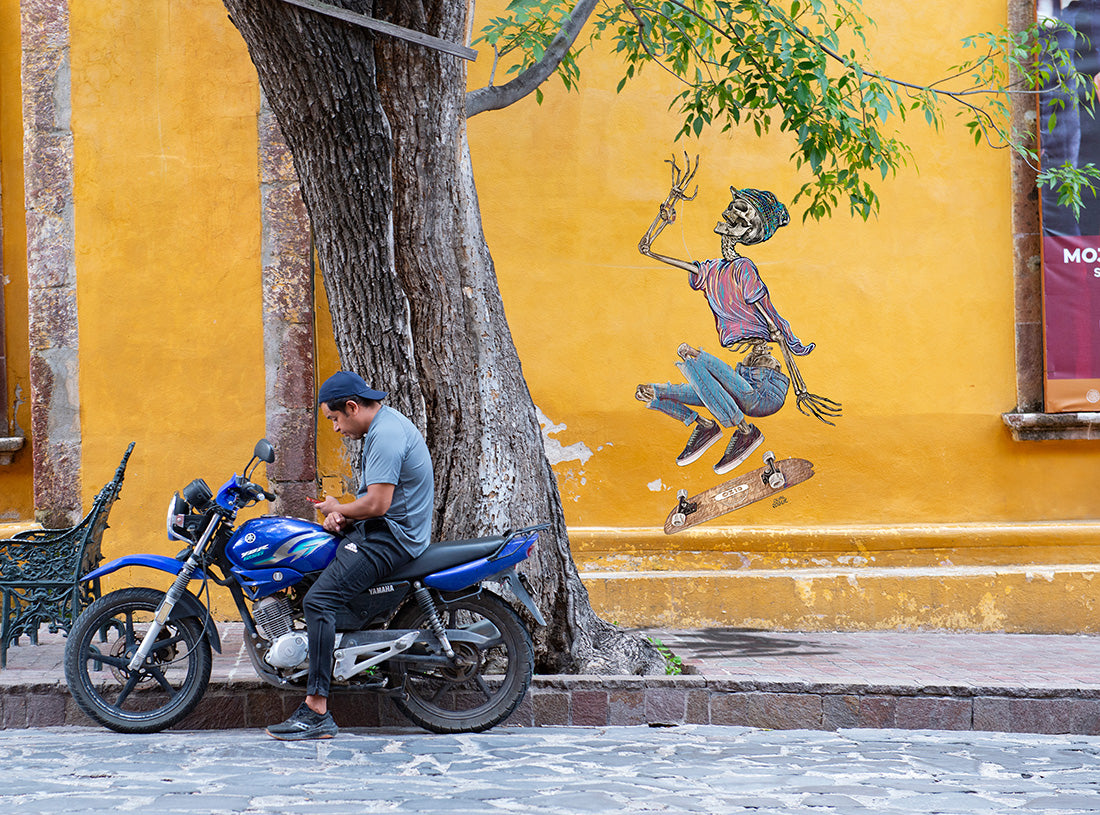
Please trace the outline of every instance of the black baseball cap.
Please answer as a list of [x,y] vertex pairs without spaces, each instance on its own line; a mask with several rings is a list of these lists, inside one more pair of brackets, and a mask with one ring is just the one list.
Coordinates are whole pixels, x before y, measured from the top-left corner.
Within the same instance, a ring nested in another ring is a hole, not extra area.
[[348,398],[356,396],[371,400],[381,400],[386,397],[387,393],[370,388],[362,378],[353,372],[339,371],[328,378],[321,386],[318,392],[318,403],[326,403],[343,398]]

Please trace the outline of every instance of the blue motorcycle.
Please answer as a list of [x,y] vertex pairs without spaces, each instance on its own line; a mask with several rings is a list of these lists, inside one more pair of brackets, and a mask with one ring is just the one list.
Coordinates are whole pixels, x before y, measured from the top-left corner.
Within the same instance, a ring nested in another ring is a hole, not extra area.
[[[157,732],[181,721],[195,708],[208,686],[213,651],[221,652],[220,637],[209,610],[209,582],[227,588],[244,625],[244,641],[257,675],[274,687],[303,690],[308,672],[307,640],[302,605],[304,594],[335,555],[340,539],[314,523],[291,517],[262,516],[235,526],[239,511],[275,496],[251,480],[260,462],[274,462],[274,447],[264,438],[240,477],[234,473],[215,494],[198,478],[171,499],[167,519],[168,536],[186,545],[175,558],[149,554],[128,555],[106,563],[83,577],[89,582],[130,566],[148,567],[176,576],[167,591],[140,587],[124,588],[104,596],[84,609],[67,637],[64,669],[72,697],[86,714],[109,729],[126,733]],[[514,607],[482,583],[505,583],[539,625],[546,625],[516,565],[528,558],[545,524],[484,538],[434,543],[425,553],[352,601],[337,621],[337,638],[333,656],[333,686],[387,693],[410,721],[439,734],[484,731],[508,717],[524,697],[534,669],[531,635]]]

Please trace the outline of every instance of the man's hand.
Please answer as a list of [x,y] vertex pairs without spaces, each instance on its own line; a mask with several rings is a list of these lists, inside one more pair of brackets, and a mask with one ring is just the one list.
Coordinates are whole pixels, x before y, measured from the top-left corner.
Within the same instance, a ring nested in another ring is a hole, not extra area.
[[313,502],[317,511],[326,516],[339,511],[340,502],[332,496],[327,496],[322,500]]
[[337,532],[359,520],[384,517],[392,503],[395,486],[390,484],[376,483],[369,486],[367,490],[348,503],[342,503],[337,499],[327,495],[322,501],[313,501],[316,510],[325,516],[323,527],[330,532]]
[[331,533],[337,534],[342,532],[350,523],[346,517],[339,512],[334,511],[326,515],[323,521],[322,525],[325,530]]
[[324,516],[322,526],[327,532],[337,534],[343,531],[351,522],[339,509],[341,505],[338,500],[330,496],[326,496],[322,501],[312,501],[317,511]]

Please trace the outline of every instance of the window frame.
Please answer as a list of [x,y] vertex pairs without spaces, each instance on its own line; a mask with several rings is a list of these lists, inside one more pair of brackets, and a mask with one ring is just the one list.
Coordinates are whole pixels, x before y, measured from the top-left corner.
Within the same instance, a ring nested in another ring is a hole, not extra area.
[[[1086,440],[1100,439],[1100,413],[1045,413],[1044,408],[1044,359],[1040,203],[1035,170],[1020,156],[1013,151],[1011,176],[1015,319],[1015,348],[1017,404],[1014,410],[1001,414],[1015,441]],[[1016,132],[1030,132],[1038,135],[1037,100],[1026,96],[1024,101],[1014,102],[1011,125]],[[1036,21],[1036,0],[1010,0],[1008,10],[1009,24],[1013,33],[1024,30]]]

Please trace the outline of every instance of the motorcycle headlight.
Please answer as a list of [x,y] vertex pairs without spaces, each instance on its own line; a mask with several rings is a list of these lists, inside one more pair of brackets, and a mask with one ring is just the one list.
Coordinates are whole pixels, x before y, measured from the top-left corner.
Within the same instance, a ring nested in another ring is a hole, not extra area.
[[167,518],[168,538],[194,543],[203,521],[204,513],[211,505],[212,495],[207,485],[200,479],[196,479],[183,490],[183,497],[177,492],[170,501]]
[[170,501],[167,516],[167,531],[169,539],[188,541],[191,540],[186,536],[185,525],[190,509],[186,501],[180,497],[177,492]]

